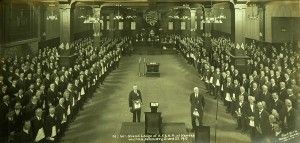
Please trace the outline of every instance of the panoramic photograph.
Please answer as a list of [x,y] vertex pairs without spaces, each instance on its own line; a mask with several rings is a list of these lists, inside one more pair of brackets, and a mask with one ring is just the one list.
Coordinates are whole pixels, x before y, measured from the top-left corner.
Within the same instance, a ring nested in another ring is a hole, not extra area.
[[300,0],[0,0],[0,143],[297,143],[300,139]]

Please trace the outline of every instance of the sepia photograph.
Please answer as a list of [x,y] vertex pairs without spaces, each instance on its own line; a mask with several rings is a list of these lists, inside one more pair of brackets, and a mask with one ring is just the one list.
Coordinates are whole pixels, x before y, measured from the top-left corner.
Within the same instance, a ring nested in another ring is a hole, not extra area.
[[296,143],[300,142],[300,0],[0,0],[0,143]]

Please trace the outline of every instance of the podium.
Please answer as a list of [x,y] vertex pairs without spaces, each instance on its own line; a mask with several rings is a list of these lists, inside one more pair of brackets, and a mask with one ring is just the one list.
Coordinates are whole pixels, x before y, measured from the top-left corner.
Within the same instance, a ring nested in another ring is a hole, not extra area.
[[161,135],[162,133],[162,120],[161,113],[159,112],[154,113],[150,112],[145,112],[145,134],[148,135]]
[[153,62],[155,63],[147,63],[146,65],[147,69],[146,76],[150,77],[151,76],[156,76],[160,77],[159,66],[161,65],[158,63]]

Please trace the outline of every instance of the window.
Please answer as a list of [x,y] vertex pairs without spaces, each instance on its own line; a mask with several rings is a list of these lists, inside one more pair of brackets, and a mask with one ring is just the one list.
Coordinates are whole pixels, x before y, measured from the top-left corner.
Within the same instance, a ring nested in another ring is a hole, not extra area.
[[186,22],[181,22],[181,30],[185,30],[186,28]]
[[136,22],[131,22],[131,30],[136,30]]
[[107,26],[107,30],[110,30],[110,21],[105,22],[107,23],[106,28]]
[[195,27],[194,27],[196,31],[198,28],[198,24],[197,26],[198,22],[196,20],[195,23]]
[[174,22],[168,22],[168,30],[173,30],[173,25],[174,27],[173,23]]
[[123,22],[119,22],[119,27],[118,25],[119,29],[119,30],[123,30],[123,25],[124,23]]

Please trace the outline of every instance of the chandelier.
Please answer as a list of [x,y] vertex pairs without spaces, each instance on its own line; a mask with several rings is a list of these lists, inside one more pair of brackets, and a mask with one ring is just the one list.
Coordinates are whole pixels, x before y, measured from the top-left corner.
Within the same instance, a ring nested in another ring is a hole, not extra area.
[[122,5],[118,4],[116,5],[118,8],[117,15],[113,17],[115,18],[112,19],[117,20],[123,20],[124,19],[122,15],[120,15],[119,7]]
[[205,23],[223,23],[220,17],[221,16],[215,16],[212,9],[208,10],[205,12],[205,19],[201,19],[203,20],[200,22]]
[[221,10],[221,14],[219,16],[220,19],[226,19],[226,17],[223,13],[224,8],[220,8]]
[[54,6],[55,8],[55,4],[50,4],[49,7],[51,7],[51,15],[49,15],[45,18],[48,20],[58,20],[58,17],[55,13],[54,15],[53,8]]
[[259,18],[257,10],[255,14],[254,9],[257,8],[255,4],[251,4],[250,6],[251,10],[251,14],[248,15],[248,19],[253,20],[257,20]]
[[87,17],[83,14],[82,10],[83,12],[84,8],[80,8],[80,13],[81,13],[78,17],[78,19],[85,19]]
[[192,19],[188,16],[183,16],[179,19],[184,20],[189,20]]
[[225,8],[220,8],[221,10],[221,14],[220,16],[216,16],[213,10],[213,7],[212,0],[211,1],[211,8],[208,10],[206,10],[205,15],[205,19],[202,19],[201,22],[204,23],[223,23],[222,20],[223,19],[225,19],[226,18],[223,13],[223,9]]
[[98,23],[102,22],[99,17],[101,16],[96,12],[95,7],[95,2],[93,2],[92,11],[93,13],[87,16],[83,23],[87,24],[92,23]]
[[124,18],[127,19],[134,19],[138,17],[134,14],[133,15],[134,12],[132,11],[136,11],[136,9],[128,8],[126,9],[130,11],[128,12],[129,14]]

